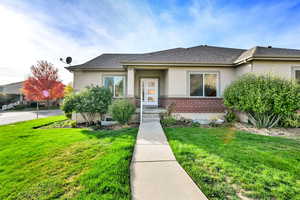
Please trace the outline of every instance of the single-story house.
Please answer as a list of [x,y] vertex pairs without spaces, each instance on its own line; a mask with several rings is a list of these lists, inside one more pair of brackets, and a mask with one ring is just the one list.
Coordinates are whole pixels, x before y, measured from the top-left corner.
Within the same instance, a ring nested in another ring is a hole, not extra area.
[[105,53],[83,64],[65,67],[74,74],[74,78],[73,82],[75,91],[78,91],[90,85],[100,85],[111,89],[115,98],[127,97],[133,100],[139,107],[142,95],[143,105],[161,107],[166,107],[173,102],[175,103],[174,112],[183,117],[194,119],[201,119],[217,117],[223,114],[225,110],[222,97],[224,89],[232,82],[244,74],[251,72],[258,73],[269,73],[289,79],[292,78],[300,82],[300,50],[257,46],[250,49],[244,49],[228,48],[203,45],[187,48],[177,48],[147,53],[129,54],[123,54]]

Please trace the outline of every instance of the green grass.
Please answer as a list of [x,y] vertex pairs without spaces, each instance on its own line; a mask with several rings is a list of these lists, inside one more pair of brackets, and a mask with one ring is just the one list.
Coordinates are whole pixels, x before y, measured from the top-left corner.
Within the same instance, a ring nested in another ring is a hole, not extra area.
[[10,125],[0,126],[0,199],[36,199],[40,200],[47,199],[91,199],[130,200],[130,183],[129,168],[136,136],[138,129],[125,129],[117,131],[91,131],[83,129],[33,129],[35,127],[66,119],[60,116],[18,123]]
[[189,174],[209,199],[239,199],[239,194],[257,199],[280,199],[293,200],[300,199],[300,141],[276,137],[271,137],[251,134],[227,128],[166,128],[165,130],[170,144],[177,159],[182,166]]

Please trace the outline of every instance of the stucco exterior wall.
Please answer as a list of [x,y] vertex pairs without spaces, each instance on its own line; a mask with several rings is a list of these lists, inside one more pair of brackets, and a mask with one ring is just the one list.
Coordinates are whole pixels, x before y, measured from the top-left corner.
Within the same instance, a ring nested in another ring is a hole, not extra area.
[[[93,85],[97,85],[102,86],[103,82],[103,78],[104,76],[115,75],[124,75],[126,80],[127,74],[126,72],[112,72],[94,71],[75,71],[73,77],[73,86],[76,92],[77,91],[81,90],[88,86]],[[125,79],[125,83],[126,81]]]
[[242,64],[235,68],[235,71],[236,79],[241,76],[247,73],[250,73],[252,70],[252,63],[244,63],[246,64]]
[[277,61],[253,61],[253,70],[251,70],[255,73],[262,74],[269,74],[282,77],[287,79],[294,78],[293,75],[293,70],[296,68],[300,69],[300,62],[298,61],[299,62]]
[[282,78],[290,79],[291,78],[295,78],[295,69],[300,70],[300,62],[284,61],[259,61],[255,60],[245,64],[240,65],[235,68],[236,79],[237,78],[247,73],[266,74],[268,74],[281,77]]
[[218,83],[219,96],[221,97],[225,88],[235,79],[235,71],[233,67],[180,67],[175,67],[173,68],[169,68],[168,73],[168,83],[167,85],[168,97],[189,97],[189,73],[192,72],[217,72],[219,76],[219,85]]

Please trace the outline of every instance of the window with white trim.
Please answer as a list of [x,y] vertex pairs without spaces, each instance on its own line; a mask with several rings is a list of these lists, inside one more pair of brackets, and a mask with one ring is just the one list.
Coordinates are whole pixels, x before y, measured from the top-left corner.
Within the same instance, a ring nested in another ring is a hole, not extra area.
[[114,97],[124,97],[125,95],[125,77],[123,76],[105,76],[104,79],[104,86],[105,88],[109,88],[112,93]]
[[209,73],[193,72],[189,74],[190,78],[190,96],[195,97],[217,97],[218,93],[218,86],[217,88],[218,82],[218,73]]
[[300,84],[300,69],[296,69],[295,72],[295,78],[296,82]]

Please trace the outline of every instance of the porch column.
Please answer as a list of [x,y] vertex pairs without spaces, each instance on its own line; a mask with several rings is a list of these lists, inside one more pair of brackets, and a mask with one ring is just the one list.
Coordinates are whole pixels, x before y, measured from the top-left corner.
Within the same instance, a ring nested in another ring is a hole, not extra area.
[[134,98],[134,88],[135,72],[134,68],[128,67],[127,70],[127,97],[130,98]]

